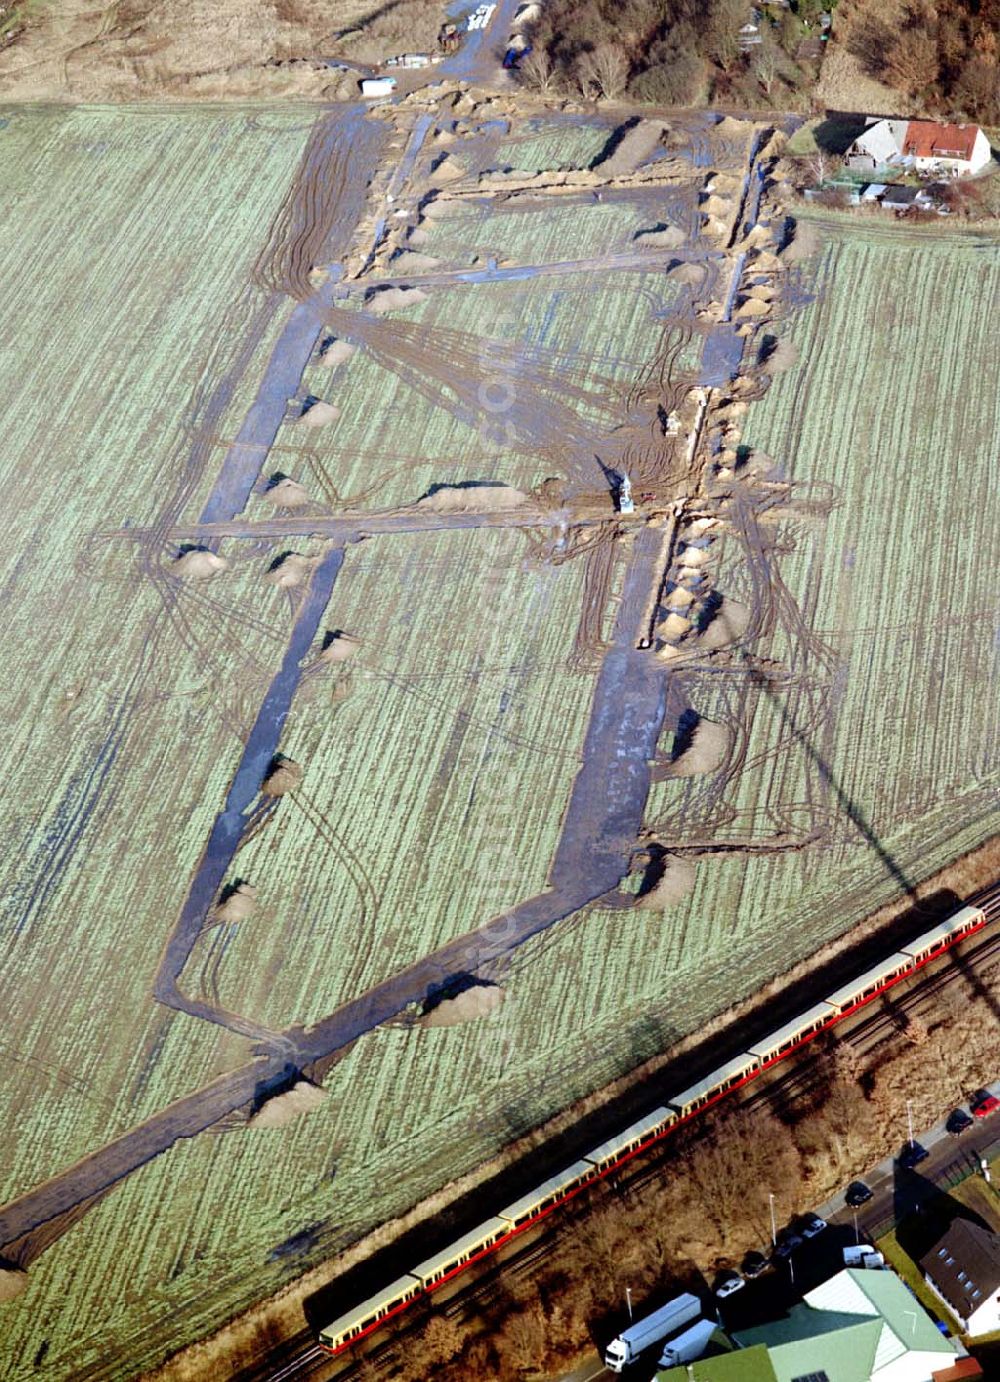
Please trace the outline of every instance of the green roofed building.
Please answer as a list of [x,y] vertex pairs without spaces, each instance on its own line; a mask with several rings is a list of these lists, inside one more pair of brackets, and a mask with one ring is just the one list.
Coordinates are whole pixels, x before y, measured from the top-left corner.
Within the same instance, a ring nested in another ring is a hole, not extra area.
[[660,1372],[658,1382],[780,1382],[933,1382],[937,1374],[945,1372],[960,1354],[957,1345],[941,1333],[903,1282],[893,1272],[848,1268],[810,1292],[784,1317],[734,1334],[737,1352]]

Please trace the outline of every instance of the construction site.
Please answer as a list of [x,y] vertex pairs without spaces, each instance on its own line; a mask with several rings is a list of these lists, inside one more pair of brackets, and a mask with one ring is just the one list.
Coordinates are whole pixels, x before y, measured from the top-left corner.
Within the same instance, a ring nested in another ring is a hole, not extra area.
[[[314,1268],[331,1276],[470,1186],[549,1120],[722,1017],[995,832],[996,712],[982,710],[995,656],[975,629],[932,643],[967,565],[997,547],[988,509],[968,514],[964,546],[924,561],[926,478],[882,488],[847,429],[831,456],[843,356],[824,337],[859,250],[837,224],[792,217],[779,158],[794,121],[514,111],[512,100],[447,81],[375,107],[5,109],[0,131],[22,234],[38,235],[31,265],[0,236],[0,280],[23,285],[8,303],[0,397],[12,422],[4,471],[34,478],[16,491],[10,573],[12,680],[4,824],[12,855],[1,972],[10,1067],[0,1211],[5,1376],[110,1380],[153,1368]],[[900,305],[894,345],[919,380],[966,273],[981,275],[983,313],[1000,270],[996,246],[969,235],[927,241],[886,228],[866,251],[937,286],[918,318]],[[969,367],[966,417],[982,418],[948,453],[958,475],[986,463],[1000,404]],[[886,469],[909,467],[917,436],[885,430]],[[149,189],[105,254],[117,196],[134,208],[137,186]],[[888,573],[898,561],[912,568],[910,595]],[[953,690],[926,673],[955,667]]]

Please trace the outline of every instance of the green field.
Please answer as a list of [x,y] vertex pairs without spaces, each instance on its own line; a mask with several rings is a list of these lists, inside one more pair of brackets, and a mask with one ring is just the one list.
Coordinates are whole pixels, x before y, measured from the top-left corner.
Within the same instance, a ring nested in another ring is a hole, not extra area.
[[[998,788],[995,621],[989,576],[1000,555],[992,477],[1000,431],[1000,393],[985,348],[1000,277],[997,246],[948,236],[940,240],[827,229],[819,259],[793,274],[784,322],[803,360],[750,408],[744,441],[769,452],[798,486],[779,519],[786,604],[759,655],[789,669],[786,689],[768,695],[743,677],[687,668],[683,691],[696,710],[736,725],[742,757],[728,777],[656,783],[645,822],[675,844],[817,829],[817,845],[796,855],[702,857],[694,893],[667,913],[585,908],[487,967],[507,998],[490,1022],[446,1031],[387,1024],[359,1039],[324,1076],[324,1107],[283,1131],[246,1131],[238,1114],[152,1158],[31,1264],[27,1292],[3,1310],[0,1357],[10,1378],[126,1378],[216,1326],[500,1149],[518,1134],[688,1033],[890,897],[994,831]],[[204,586],[179,588],[168,574],[172,522],[195,523],[254,399],[293,304],[251,278],[316,124],[316,111],[3,111],[0,140],[8,196],[0,206],[0,397],[7,425],[2,474],[12,529],[4,580],[9,657],[1,991],[6,1015],[2,1201],[19,1196],[254,1055],[253,1041],[152,999],[156,969],[303,601],[262,581],[279,551],[321,552],[323,538],[222,540],[231,569]],[[270,1028],[306,1028],[387,976],[545,889],[588,722],[597,666],[574,656],[582,609],[596,598],[598,627],[610,628],[628,546],[611,538],[605,585],[581,557],[552,561],[551,531],[475,528],[380,534],[349,545],[280,739],[306,779],[241,849],[231,871],[259,887],[252,919],[203,931],[180,978],[186,995]],[[528,490],[555,474],[600,502],[599,455],[629,414],[629,387],[669,347],[681,372],[699,358],[688,295],[655,264],[605,264],[658,218],[689,225],[700,170],[689,187],[667,187],[659,216],[648,186],[609,203],[552,199],[521,210],[469,201],[429,228],[425,250],[451,265],[494,256],[533,268],[509,281],[429,282],[427,300],[382,320],[362,311],[365,282],[349,282],[329,321],[360,348],[333,373],[312,355],[297,389],[341,408],[337,424],[311,432],[287,416],[263,465],[301,479],[326,514],[344,508],[402,511],[434,485],[488,479]],[[723,592],[748,597],[745,552],[729,530],[715,574]],[[325,628],[358,634],[359,654],[338,669],[315,663]],[[510,395],[508,444],[492,443],[487,390],[499,374]],[[607,132],[581,126],[573,158]],[[271,517],[266,501],[251,496],[245,517]],[[530,128],[515,149],[552,133]]]

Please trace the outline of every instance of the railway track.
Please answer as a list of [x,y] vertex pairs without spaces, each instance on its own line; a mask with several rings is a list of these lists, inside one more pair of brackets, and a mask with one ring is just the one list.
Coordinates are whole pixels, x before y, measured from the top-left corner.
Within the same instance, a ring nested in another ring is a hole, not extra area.
[[[958,982],[976,983],[976,976],[1000,961],[1000,931],[989,936],[978,933],[964,942],[960,953],[951,950],[881,999],[846,1018],[838,1033],[839,1038],[866,1053],[876,1048],[889,1032],[898,1032],[900,1016],[914,1015],[932,1005],[943,990]],[[546,1220],[502,1249],[482,1270],[445,1296],[435,1295],[434,1307],[459,1323],[482,1312],[500,1293],[503,1281],[529,1273],[547,1255],[565,1220]],[[348,1382],[359,1372],[355,1361],[329,1358],[305,1332],[289,1346],[300,1350],[282,1358],[276,1369],[267,1363],[240,1373],[234,1382],[285,1382],[291,1378],[320,1378]],[[819,1050],[807,1047],[787,1068],[764,1083],[752,1082],[742,1091],[741,1104],[748,1108],[763,1102],[780,1109],[811,1088],[819,1062]],[[608,1180],[618,1195],[632,1195],[662,1176],[675,1155],[672,1138],[651,1145]],[[371,1349],[365,1358],[377,1368],[392,1364],[410,1336],[422,1327],[428,1310],[418,1310],[398,1320],[393,1337]],[[1000,881],[970,897],[967,904],[983,909],[990,924],[1000,919]]]

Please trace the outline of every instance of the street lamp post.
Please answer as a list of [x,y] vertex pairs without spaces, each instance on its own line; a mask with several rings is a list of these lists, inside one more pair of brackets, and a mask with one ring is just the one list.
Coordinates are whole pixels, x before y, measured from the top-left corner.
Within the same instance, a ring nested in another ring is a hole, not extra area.
[[859,1234],[857,1210],[854,1208],[853,1214],[855,1233],[856,1241],[856,1245],[860,1245],[860,1238]]
[[627,1305],[630,1321],[631,1322],[633,1318],[631,1299],[631,1292],[630,1287],[626,1287],[626,1291]]
[[914,1136],[911,1101],[907,1100],[906,1105],[908,1128],[909,1143],[911,1147],[914,1146]]
[[768,1194],[769,1204],[772,1241],[772,1247],[776,1247],[776,1224],[774,1203],[775,1201],[775,1196],[772,1192]]

